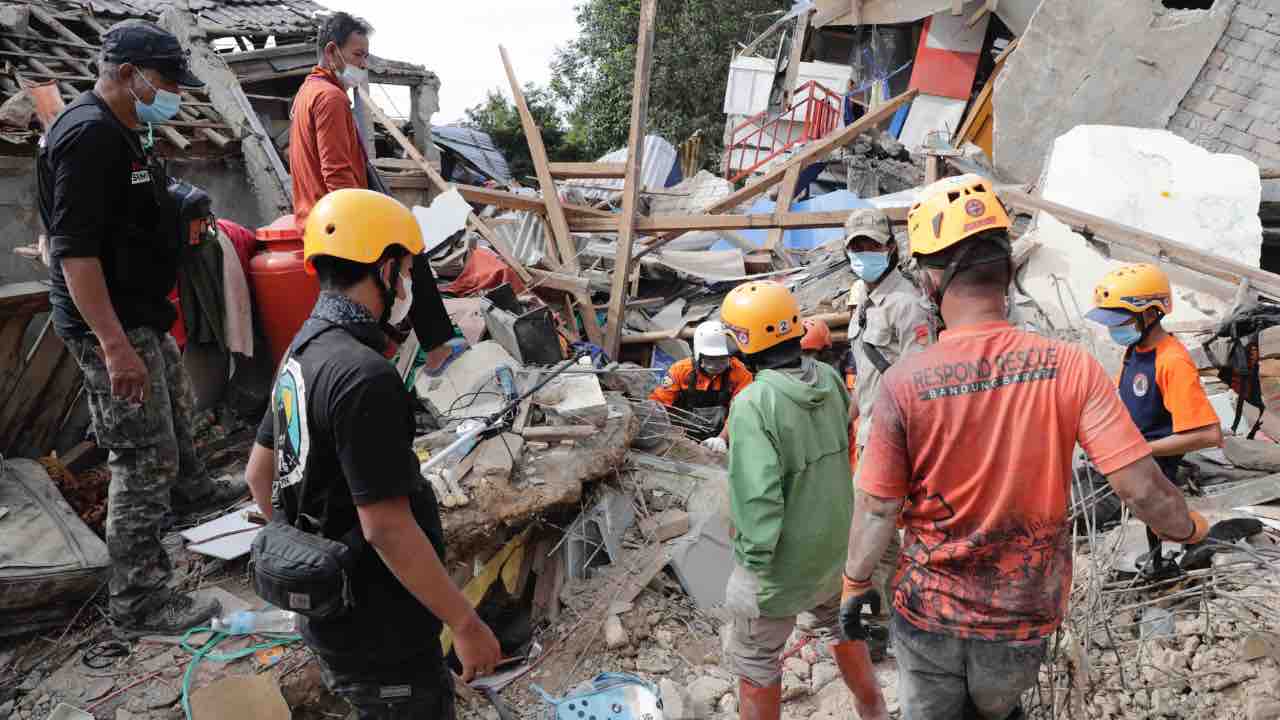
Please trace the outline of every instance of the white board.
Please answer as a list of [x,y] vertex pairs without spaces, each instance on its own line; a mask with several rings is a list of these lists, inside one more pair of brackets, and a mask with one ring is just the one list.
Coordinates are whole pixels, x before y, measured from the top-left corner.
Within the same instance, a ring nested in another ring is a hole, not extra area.
[[247,520],[247,513],[251,511],[257,512],[259,507],[255,504],[232,511],[223,516],[179,533],[188,543],[187,550],[225,560],[233,560],[249,553],[253,540],[262,527]]
[[910,150],[914,152],[923,146],[930,133],[934,131],[941,131],[945,133],[944,139],[949,137],[959,129],[967,101],[939,96],[920,94],[912,102],[910,110],[898,140]]

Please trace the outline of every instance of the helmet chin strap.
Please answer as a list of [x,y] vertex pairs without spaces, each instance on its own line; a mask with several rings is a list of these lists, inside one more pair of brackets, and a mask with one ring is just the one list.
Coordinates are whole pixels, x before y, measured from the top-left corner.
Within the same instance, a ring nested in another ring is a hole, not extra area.
[[383,280],[381,275],[382,269],[380,267],[374,271],[374,278],[380,292],[381,292],[384,306],[379,320],[379,324],[384,326],[389,324],[392,307],[396,298],[396,292],[394,288],[394,284],[389,285]]

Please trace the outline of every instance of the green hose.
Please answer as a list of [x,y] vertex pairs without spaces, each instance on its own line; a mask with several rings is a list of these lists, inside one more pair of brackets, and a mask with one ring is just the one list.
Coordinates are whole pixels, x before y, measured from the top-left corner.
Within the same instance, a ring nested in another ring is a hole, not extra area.
[[[190,688],[197,667],[205,658],[218,662],[229,662],[249,656],[259,651],[290,644],[302,639],[300,635],[285,635],[273,636],[271,640],[253,645],[244,649],[225,654],[213,654],[212,652],[217,645],[232,635],[206,627],[196,627],[187,631],[183,636],[180,648],[194,655],[183,676],[181,702],[186,720],[193,720],[189,702]],[[204,632],[212,632],[211,638],[200,648],[193,647],[188,641],[191,635]]]

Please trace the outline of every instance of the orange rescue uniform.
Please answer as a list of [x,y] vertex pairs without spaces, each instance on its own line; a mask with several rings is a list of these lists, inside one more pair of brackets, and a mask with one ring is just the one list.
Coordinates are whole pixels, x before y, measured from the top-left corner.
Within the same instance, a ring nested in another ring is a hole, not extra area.
[[[695,374],[692,358],[686,358],[673,364],[662,382],[651,394],[650,399],[669,407],[676,407],[681,391],[689,389],[691,380]],[[698,372],[695,390],[702,391],[722,389],[726,377],[734,397],[753,382],[753,375],[739,359],[730,357],[730,367],[723,375],[714,377],[702,372]]]

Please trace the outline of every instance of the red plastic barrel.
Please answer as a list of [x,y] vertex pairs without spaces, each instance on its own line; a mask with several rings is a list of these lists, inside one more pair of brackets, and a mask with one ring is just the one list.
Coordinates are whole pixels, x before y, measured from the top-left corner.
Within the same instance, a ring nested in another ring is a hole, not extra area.
[[318,281],[315,277],[307,274],[304,267],[302,233],[297,229],[294,215],[290,214],[279,218],[268,226],[257,230],[258,252],[251,258],[249,274],[257,309],[260,315],[274,364],[278,365],[293,338],[310,314],[319,293]]

